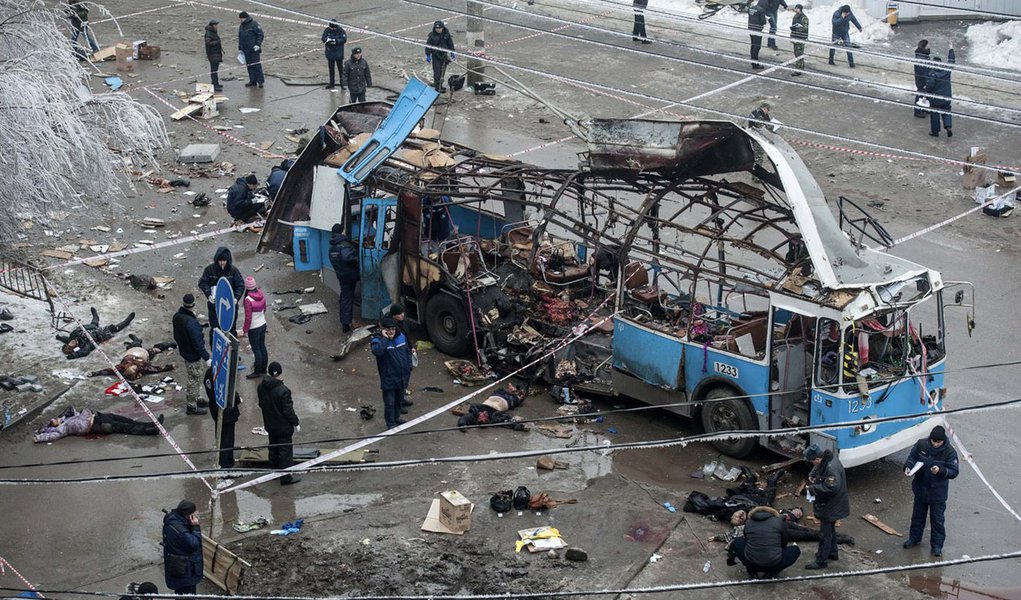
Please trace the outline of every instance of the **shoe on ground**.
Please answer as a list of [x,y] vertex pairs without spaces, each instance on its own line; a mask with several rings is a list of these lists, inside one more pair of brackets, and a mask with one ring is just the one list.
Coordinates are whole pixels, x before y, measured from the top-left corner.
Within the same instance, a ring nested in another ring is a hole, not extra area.
[[917,112],[913,115],[917,118],[926,118],[927,115],[923,112]]
[[413,406],[414,402],[410,399],[406,399],[401,402],[401,406]]
[[258,82],[257,87],[261,89],[262,87],[263,89],[264,85],[263,83],[259,83]]
[[201,409],[208,408],[209,404],[208,401],[201,400],[197,401],[196,406]]
[[813,562],[805,565],[805,570],[816,570],[823,569],[827,567],[827,563]]
[[337,86],[334,84],[329,84],[325,86],[325,89],[333,89]]
[[931,550],[931,554],[935,557],[942,557],[942,549],[940,548],[934,548]]
[[953,136],[952,130],[949,128],[946,129],[947,136],[948,138]]
[[301,481],[301,477],[294,475],[290,475],[281,479],[281,485],[290,485],[295,484]]
[[251,82],[247,83],[246,82],[245,87],[248,88],[255,87],[257,83]]
[[402,419],[398,419],[396,422],[396,425],[402,425],[407,423],[407,421]]
[[186,415],[204,415],[208,412],[206,408],[194,407],[186,407]]
[[795,77],[803,75],[803,72],[799,71],[793,71],[792,73],[791,71],[791,76],[795,76]]
[[757,63],[753,63],[752,68],[754,70],[761,70],[766,68],[762,65]]
[[903,548],[908,549],[916,546],[921,542],[908,539],[902,545]]
[[646,45],[651,44],[652,42],[651,40],[644,38],[641,40],[641,44]]
[[641,38],[636,36],[632,36],[634,37],[632,38],[634,42],[640,42],[641,40]]
[[833,554],[828,555],[828,560],[835,561],[839,560],[839,555],[835,553]]
[[939,133],[937,132],[931,132],[930,131],[929,136],[935,137],[939,137]]
[[853,63],[849,63],[849,68],[856,68],[856,65]]
[[828,60],[828,64],[831,65],[835,65],[835,61],[831,59],[832,60]]
[[262,373],[252,372],[245,376],[247,380],[248,379],[256,379],[262,377],[263,375]]
[[342,332],[344,333],[348,333],[352,331],[352,329],[351,325],[347,324],[343,325],[342,326]]

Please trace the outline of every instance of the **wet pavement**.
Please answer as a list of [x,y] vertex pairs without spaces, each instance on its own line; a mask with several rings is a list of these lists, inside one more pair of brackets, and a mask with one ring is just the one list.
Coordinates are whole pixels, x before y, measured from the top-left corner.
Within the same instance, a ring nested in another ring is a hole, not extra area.
[[[41,587],[121,590],[124,582],[149,578],[163,588],[159,541],[160,509],[192,497],[219,540],[237,540],[230,524],[264,515],[274,525],[305,517],[308,530],[286,539],[253,532],[238,548],[257,565],[248,591],[324,594],[347,588],[382,594],[389,569],[409,569],[397,588],[436,593],[485,589],[502,592],[654,585],[742,578],[741,568],[725,566],[722,545],[706,541],[726,528],[700,517],[666,512],[664,500],[680,507],[687,492],[723,493],[726,483],[691,479],[690,473],[719,455],[702,444],[684,448],[563,455],[570,468],[541,474],[530,459],[309,475],[298,486],[265,485],[223,496],[212,512],[204,484],[189,478],[116,483],[3,487],[0,554]],[[282,362],[302,424],[300,441],[377,434],[383,419],[362,421],[356,408],[379,403],[374,363],[365,347],[338,364],[327,359],[340,342],[333,295],[314,274],[292,272],[288,256],[254,253],[256,235],[237,233],[125,258],[107,273],[80,266],[53,273],[81,318],[95,304],[106,322],[134,309],[140,315],[130,329],[150,343],[169,339],[169,318],[218,245],[229,245],[242,272],[253,273],[267,292],[316,286],[302,301],[322,300],[332,312],[304,325],[290,324],[285,311],[270,317],[270,359]],[[941,271],[946,280],[971,280],[978,288],[977,329],[969,339],[959,313],[948,322],[950,407],[1009,399],[1019,387],[1018,367],[952,372],[958,367],[1017,359],[1017,229],[1013,221],[973,215],[934,234],[908,243],[893,252]],[[757,80],[711,96],[704,104],[745,115],[762,98],[771,98],[784,122],[961,159],[973,143],[989,147],[992,162],[1018,164],[1016,131],[958,123],[958,138],[934,140],[901,108],[844,99],[822,104],[822,94]],[[798,146],[828,196],[843,194],[885,203],[877,215],[896,238],[971,207],[954,166],[863,156]],[[224,82],[230,101],[212,124],[243,125],[231,133],[254,143],[273,140],[273,152],[291,150],[283,129],[317,126],[344,98],[319,88],[286,86],[276,74],[305,82],[323,79],[317,29],[260,17],[268,36],[266,58],[311,50],[295,59],[268,64],[265,90],[245,90],[237,80]],[[741,79],[737,74],[706,73],[670,61],[626,54],[596,60],[580,43],[555,38],[519,40],[527,31],[488,30],[494,55],[583,79],[683,100]],[[658,439],[694,433],[693,423],[659,410],[611,416],[565,440],[502,429],[403,436],[376,444],[378,461]],[[885,576],[729,590],[730,597],[834,598],[1020,598],[1021,574],[1017,560]],[[840,562],[844,570],[929,560],[925,545],[911,551],[859,518],[868,511],[903,533],[910,515],[910,485],[900,471],[904,453],[849,471],[853,515],[840,528],[858,541]],[[446,137],[493,153],[512,154],[570,134],[539,104],[502,89],[495,98],[458,95],[434,120]],[[60,223],[61,237],[33,237],[31,253],[83,239],[132,241],[146,234],[134,222],[147,215],[165,218],[174,232],[224,227],[229,219],[219,204],[195,210],[182,193],[158,194],[139,182],[118,207],[108,204]],[[137,78],[126,78],[126,86],[144,83],[160,96],[189,88],[204,64],[195,53],[205,20],[219,17],[228,47],[234,36],[231,13],[195,5],[122,20],[126,35],[162,45],[159,64],[138,62]],[[1017,550],[1021,527],[995,500],[969,467],[951,485],[946,558]],[[1014,411],[989,411],[950,420],[994,487],[1012,504],[1021,499]],[[33,445],[28,436],[43,416],[0,433],[0,466],[170,452],[158,439],[118,436]],[[103,366],[97,357],[71,362],[63,359],[49,329],[0,337],[0,348],[18,371],[31,369],[54,380]],[[180,457],[0,470],[4,477],[70,477],[188,471]],[[418,528],[434,494],[453,487],[477,503],[472,531],[460,539],[423,533]],[[521,75],[548,100],[578,115],[627,116],[646,111],[643,98],[627,102]],[[514,530],[552,523],[592,557],[579,565],[513,553]],[[376,39],[360,41],[378,84],[399,90],[404,73],[426,74],[417,49]],[[412,417],[468,393],[441,370],[444,356],[425,350],[413,382]],[[487,506],[490,493],[519,485],[580,501],[545,514],[497,517]],[[193,122],[168,123],[175,149],[193,142],[220,142],[224,159],[262,177],[279,159],[261,158]],[[212,419],[183,415],[184,395],[175,392],[151,409],[165,414],[170,434],[187,450],[212,446]],[[140,418],[141,410],[124,400],[102,396],[106,381],[83,381],[52,406],[53,411],[72,403]],[[358,13],[358,24],[387,31],[424,24],[443,14],[394,3],[393,10]],[[242,416],[237,428],[240,445],[265,442],[251,430],[261,424],[252,381],[241,380]],[[582,147],[574,140],[525,154],[520,158],[549,166],[572,167]],[[137,293],[113,275],[122,272],[176,277],[170,290]],[[955,35],[953,24],[905,26],[889,47],[906,53],[918,35]],[[551,416],[557,405],[545,395],[533,397],[518,412],[527,418]],[[296,581],[278,577],[276,560],[291,566],[307,557],[314,577]],[[423,583],[444,570],[435,557],[490,577],[436,577],[436,588]],[[972,89],[967,94],[1018,107],[1016,92]],[[232,183],[234,178],[193,179],[192,190],[209,194]],[[865,65],[858,76],[910,81],[904,73]],[[107,3],[116,15],[164,5],[146,1]],[[49,318],[44,304],[37,303],[18,318],[42,324]],[[744,55],[744,41],[705,40],[706,45]],[[97,223],[123,227],[121,236],[88,230]],[[360,580],[357,569],[343,570],[346,556],[354,566],[379,565]],[[761,451],[746,462],[757,467],[779,459]],[[134,94],[166,115],[171,111],[141,91]],[[455,417],[445,416],[419,428],[454,425]],[[194,458],[200,466],[213,465],[212,453]],[[311,13],[323,12],[319,4],[298,3]],[[454,20],[452,31],[463,38],[463,22]],[[373,88],[368,99],[383,99],[387,92]],[[443,388],[441,395],[419,391],[428,385]],[[101,39],[110,39],[112,28],[100,24]],[[263,110],[242,116],[242,105]],[[650,565],[653,551],[666,558]]]

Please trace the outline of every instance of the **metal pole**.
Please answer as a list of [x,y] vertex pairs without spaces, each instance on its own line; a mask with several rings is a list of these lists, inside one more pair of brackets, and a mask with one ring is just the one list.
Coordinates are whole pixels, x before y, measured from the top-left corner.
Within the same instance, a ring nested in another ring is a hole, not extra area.
[[[470,56],[478,54],[485,55],[483,9],[483,5],[477,1],[467,0],[467,48]],[[467,86],[473,86],[483,81],[484,77],[485,63],[477,58],[467,58]]]

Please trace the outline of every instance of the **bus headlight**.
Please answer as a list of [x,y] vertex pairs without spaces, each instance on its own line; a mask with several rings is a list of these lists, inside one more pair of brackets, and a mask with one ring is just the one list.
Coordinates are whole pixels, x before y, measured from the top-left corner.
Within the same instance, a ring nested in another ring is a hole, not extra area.
[[868,421],[871,421],[872,417],[866,417],[868,416],[862,418],[863,423],[859,425],[855,428],[855,435],[862,435],[870,433],[876,431],[876,424]]

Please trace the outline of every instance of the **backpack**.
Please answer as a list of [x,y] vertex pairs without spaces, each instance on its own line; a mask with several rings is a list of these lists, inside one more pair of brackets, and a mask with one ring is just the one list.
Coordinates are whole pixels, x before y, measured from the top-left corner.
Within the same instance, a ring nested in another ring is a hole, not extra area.
[[499,513],[509,512],[512,507],[512,500],[514,493],[510,490],[506,490],[495,493],[490,500],[490,505],[493,510]]
[[529,508],[529,504],[531,497],[530,491],[525,486],[520,486],[513,492],[513,508],[517,510],[526,510]]

